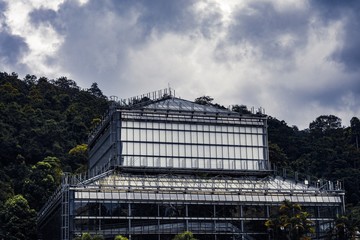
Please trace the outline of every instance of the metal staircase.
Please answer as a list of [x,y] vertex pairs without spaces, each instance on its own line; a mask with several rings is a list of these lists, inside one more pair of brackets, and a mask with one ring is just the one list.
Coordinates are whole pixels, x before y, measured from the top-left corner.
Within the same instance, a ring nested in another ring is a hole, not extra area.
[[70,215],[69,208],[69,190],[68,177],[65,176],[63,179],[63,185],[62,200],[62,204],[61,209],[62,207],[61,217],[62,221],[61,234],[62,240],[68,240],[70,239],[69,232],[69,213]]

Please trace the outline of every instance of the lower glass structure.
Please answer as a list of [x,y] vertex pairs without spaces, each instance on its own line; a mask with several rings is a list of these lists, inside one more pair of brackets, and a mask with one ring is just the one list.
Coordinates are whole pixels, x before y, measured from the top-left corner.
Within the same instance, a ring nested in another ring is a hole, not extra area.
[[[271,176],[260,178],[207,177],[179,175],[138,175],[111,170],[103,174],[89,179],[81,180],[77,177],[67,177],[55,198],[45,208],[39,215],[39,227],[42,234],[41,239],[71,239],[85,232],[95,235],[101,235],[106,239],[113,239],[117,235],[126,236],[130,239],[151,239],[164,240],[171,239],[180,232],[192,231],[197,239],[269,239],[269,234],[264,224],[269,217],[276,212],[282,201],[286,199],[299,204],[312,215],[310,219],[314,221],[316,230],[312,237],[314,239],[322,239],[331,225],[336,215],[343,213],[343,199],[344,193],[334,185],[320,188],[307,185],[283,178]],[[48,231],[49,227],[56,222],[61,223],[61,231]]]

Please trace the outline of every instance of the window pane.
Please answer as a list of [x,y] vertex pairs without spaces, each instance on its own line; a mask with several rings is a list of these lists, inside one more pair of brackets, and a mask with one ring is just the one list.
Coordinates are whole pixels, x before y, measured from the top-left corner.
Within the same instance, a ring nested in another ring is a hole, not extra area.
[[186,216],[185,205],[166,204],[165,204],[159,206],[160,216],[163,217],[184,217]]
[[240,210],[240,206],[236,205],[216,205],[216,217],[230,218],[234,218],[241,217],[240,215],[241,211]]
[[243,206],[243,217],[249,217],[253,218],[258,217],[266,217],[266,207],[262,206]]
[[188,207],[188,211],[189,217],[213,217],[214,215],[214,209],[213,205],[202,205],[198,204],[200,205],[189,205]]
[[245,139],[245,135],[243,134],[241,134],[240,137],[240,145],[245,145],[246,143]]

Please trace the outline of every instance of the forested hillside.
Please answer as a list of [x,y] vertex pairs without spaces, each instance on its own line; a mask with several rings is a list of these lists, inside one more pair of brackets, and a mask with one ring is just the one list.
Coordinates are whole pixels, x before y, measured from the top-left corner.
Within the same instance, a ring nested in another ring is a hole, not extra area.
[[36,233],[35,224],[35,215],[59,184],[61,179],[62,171],[72,172],[83,171],[86,163],[86,148],[87,136],[92,126],[98,122],[100,117],[108,109],[108,101],[95,82],[88,90],[80,89],[75,82],[64,77],[54,80],[50,80],[44,77],[39,78],[28,75],[21,81],[16,74],[0,73],[0,236],[14,236],[14,239],[33,239]]
[[[28,75],[22,80],[15,74],[0,73],[0,236],[14,236],[14,239],[35,239],[36,234],[35,221],[36,213],[46,201],[60,182],[62,172],[80,172],[86,169],[86,147],[87,136],[91,128],[100,121],[100,116],[107,110],[109,102],[95,83],[88,89],[80,89],[73,80],[63,77],[53,80]],[[348,206],[356,210],[360,200],[360,153],[359,149],[360,121],[355,116],[350,123],[342,123],[338,117],[330,115],[324,115],[317,118],[309,124],[309,128],[301,131],[294,126],[290,127],[285,122],[269,116],[268,124],[270,152],[270,160],[278,166],[291,168],[303,173],[319,178],[343,181],[346,191],[346,198]],[[247,109],[242,105],[234,105],[233,109],[237,111]],[[354,216],[359,220],[360,216]]]
[[341,121],[338,117],[331,115],[321,115],[309,124],[309,128],[305,130],[299,131],[296,126],[290,127],[283,121],[280,121],[275,118],[269,117],[268,124],[268,128],[270,151],[270,160],[278,166],[286,167],[297,171],[304,174],[333,181],[342,181],[346,191],[346,202],[350,205],[357,205],[360,200],[360,153],[358,143],[360,128],[360,120],[354,116],[351,120],[350,127],[343,127]]

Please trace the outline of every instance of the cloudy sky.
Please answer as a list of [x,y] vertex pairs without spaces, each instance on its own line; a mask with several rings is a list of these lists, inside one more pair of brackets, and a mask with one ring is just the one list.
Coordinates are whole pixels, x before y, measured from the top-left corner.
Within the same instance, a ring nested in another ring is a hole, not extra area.
[[126,98],[170,86],[175,89],[178,96],[191,100],[204,95],[209,95],[222,105],[241,104],[265,108],[267,114],[303,129],[318,116],[333,114],[341,118],[347,127],[352,116],[360,117],[360,0],[243,0],[239,1],[207,0],[202,1],[184,0],[138,0],[0,0],[0,71],[15,72],[23,78],[27,73],[54,79],[63,76],[73,79],[83,88],[88,88],[95,81],[106,95]]

